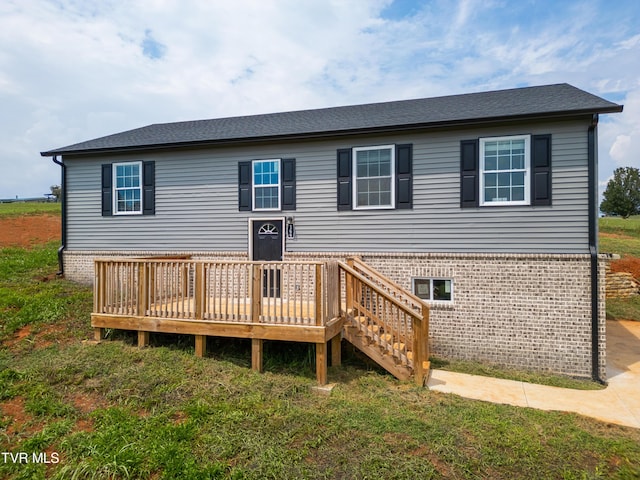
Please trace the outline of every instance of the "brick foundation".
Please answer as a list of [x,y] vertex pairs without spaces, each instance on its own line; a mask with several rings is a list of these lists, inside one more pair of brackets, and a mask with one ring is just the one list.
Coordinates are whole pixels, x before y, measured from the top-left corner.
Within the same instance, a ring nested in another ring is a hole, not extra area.
[[[430,311],[430,344],[432,354],[445,358],[480,361],[506,367],[547,371],[582,377],[591,377],[591,295],[589,255],[505,254],[395,254],[347,252],[336,254],[286,252],[285,260],[307,260],[342,259],[351,255],[359,255],[365,261],[400,285],[410,290],[413,277],[447,278],[453,280],[454,297],[452,302],[433,302]],[[123,255],[110,252],[64,252],[66,278],[85,283],[93,282],[93,258]],[[606,379],[605,258],[599,260],[599,371],[602,379]],[[247,260],[246,253],[241,252],[193,253],[192,258],[230,260]],[[130,256],[158,256],[158,252],[131,252]],[[188,252],[166,252],[167,256],[188,255]]]

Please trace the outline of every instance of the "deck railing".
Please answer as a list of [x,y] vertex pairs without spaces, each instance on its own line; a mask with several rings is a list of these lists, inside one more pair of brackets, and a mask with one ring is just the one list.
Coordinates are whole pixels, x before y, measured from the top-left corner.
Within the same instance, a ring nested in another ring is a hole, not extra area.
[[95,261],[94,313],[141,317],[296,325],[322,325],[340,315],[340,282],[337,262],[220,262],[200,260],[143,258],[139,259],[100,259]]

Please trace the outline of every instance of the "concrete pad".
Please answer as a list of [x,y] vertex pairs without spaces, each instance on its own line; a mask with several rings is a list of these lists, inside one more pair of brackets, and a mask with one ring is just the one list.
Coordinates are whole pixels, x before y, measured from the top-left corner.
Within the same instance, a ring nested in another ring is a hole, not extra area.
[[427,386],[430,390],[456,394],[466,398],[522,407],[528,407],[543,410],[572,412],[597,419],[601,421],[640,429],[640,322],[620,321],[608,321],[607,326],[607,360],[608,386],[603,390],[586,391],[531,384],[522,382],[484,377],[438,370],[432,370]]
[[514,405],[524,407],[528,406],[524,390],[521,382],[472,375],[438,370],[432,370],[427,386],[431,390],[443,393],[453,393],[468,398],[487,401],[494,403]]
[[311,390],[316,393],[325,396],[330,396],[332,392],[336,385],[335,383],[331,383],[333,384],[319,385],[313,386],[312,385]]

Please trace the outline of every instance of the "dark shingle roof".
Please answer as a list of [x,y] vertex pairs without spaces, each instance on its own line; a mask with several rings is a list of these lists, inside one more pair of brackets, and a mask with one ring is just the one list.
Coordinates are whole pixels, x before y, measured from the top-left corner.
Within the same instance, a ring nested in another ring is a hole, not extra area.
[[430,98],[257,115],[206,120],[156,124],[44,152],[40,155],[82,154],[123,150],[162,148],[177,146],[300,137],[316,137],[340,134],[462,124],[523,118],[564,116],[577,114],[610,113],[623,111],[621,106],[567,84],[552,85]]

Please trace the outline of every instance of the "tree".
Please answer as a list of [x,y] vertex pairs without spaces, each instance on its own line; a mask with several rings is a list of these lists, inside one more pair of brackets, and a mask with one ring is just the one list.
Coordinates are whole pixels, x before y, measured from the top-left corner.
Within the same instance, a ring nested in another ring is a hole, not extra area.
[[51,193],[55,198],[57,203],[60,201],[61,189],[62,188],[58,185],[54,185],[50,187]]
[[609,181],[603,196],[603,200],[600,206],[600,210],[607,215],[617,215],[626,218],[640,213],[640,169],[632,167],[620,167],[615,170],[613,177]]

